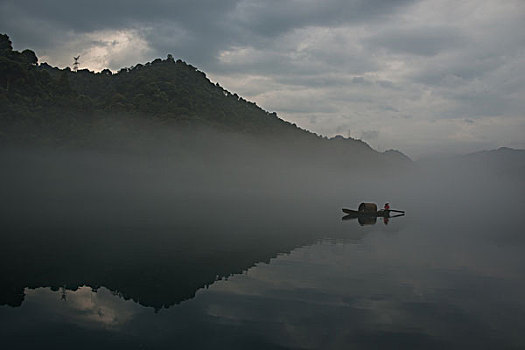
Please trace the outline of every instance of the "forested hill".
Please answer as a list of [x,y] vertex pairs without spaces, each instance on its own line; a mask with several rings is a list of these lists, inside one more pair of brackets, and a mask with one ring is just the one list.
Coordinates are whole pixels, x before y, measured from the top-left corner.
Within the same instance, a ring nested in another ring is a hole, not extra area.
[[390,152],[380,154],[360,140],[339,137],[328,139],[309,132],[281,119],[274,113],[267,112],[255,104],[225,90],[218,83],[214,84],[198,69],[180,60],[176,60],[170,55],[164,60],[158,59],[113,73],[107,69],[97,73],[84,69],[76,71],[52,67],[46,63],[38,64],[38,59],[33,51],[27,50],[20,52],[14,51],[8,35],[0,35],[0,142],[5,143],[49,142],[54,143],[89,143],[89,133],[108,127],[108,121],[117,119],[122,125],[140,121],[142,132],[128,125],[123,130],[133,129],[133,134],[146,132],[144,126],[185,130],[206,127],[244,135],[267,136],[298,147],[336,148],[336,153],[358,153],[363,156],[386,158],[396,162],[406,160],[404,156]]

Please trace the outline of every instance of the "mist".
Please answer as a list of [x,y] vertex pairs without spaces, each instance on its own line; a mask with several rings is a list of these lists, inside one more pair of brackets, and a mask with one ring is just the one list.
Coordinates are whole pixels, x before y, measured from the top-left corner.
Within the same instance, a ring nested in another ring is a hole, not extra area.
[[[352,154],[343,149],[330,149],[320,140],[288,140],[278,135],[249,135],[206,128],[192,129],[158,128],[127,124],[125,133],[118,129],[118,125],[110,125],[110,135],[89,134],[82,136],[92,138],[88,145],[45,145],[4,147],[2,153],[5,182],[10,184],[7,189],[36,198],[40,195],[46,195],[103,193],[107,197],[117,199],[120,195],[138,196],[136,203],[148,197],[160,200],[186,193],[208,195],[212,198],[250,192],[264,196],[278,195],[324,197],[345,198],[359,190],[365,198],[369,192],[375,197],[380,189],[386,199],[394,194],[410,198],[421,192],[430,198],[452,195],[459,189],[467,190],[486,184],[485,191],[492,191],[494,185],[505,183],[516,191],[522,189],[514,183],[522,178],[524,170],[522,155],[517,150],[515,158],[493,162],[459,157],[429,159],[417,162],[387,162],[370,149],[352,149]],[[480,195],[479,191],[465,193],[466,198],[474,202]],[[22,196],[12,196],[16,203]]]
[[184,221],[193,222],[219,219],[236,221],[240,218],[277,215],[296,219],[338,215],[341,207],[356,207],[362,201],[376,202],[381,206],[385,201],[416,214],[421,207],[432,208],[437,212],[475,208],[489,212],[502,207],[494,204],[505,202],[505,210],[517,210],[524,199],[524,180],[523,152],[514,151],[513,158],[502,152],[486,159],[470,156],[412,162],[387,159],[365,147],[361,152],[355,148],[350,153],[323,140],[293,139],[289,142],[281,135],[251,135],[203,127],[190,129],[166,127],[127,121],[124,130],[122,121],[107,125],[107,129],[76,138],[91,140],[84,144],[17,146],[5,147],[1,153],[3,168],[1,175],[3,204],[1,209],[4,225],[25,226],[78,226],[79,222],[86,226],[129,225],[140,224],[166,227]]
[[[369,263],[368,269],[377,268],[363,283],[372,294],[377,282],[373,274],[382,273],[388,290],[396,291],[396,277],[388,274],[392,261],[424,280],[437,278],[431,270],[427,276],[423,271],[430,263],[453,271],[468,265],[464,278],[474,280],[470,267],[498,275],[522,275],[525,271],[523,260],[514,253],[525,244],[517,218],[525,203],[523,152],[507,149],[455,158],[415,162],[388,157],[364,146],[351,152],[345,151],[346,144],[352,140],[308,138],[304,140],[269,134],[254,135],[204,127],[186,128],[120,121],[110,127],[88,132],[77,140],[90,140],[83,143],[9,145],[1,150],[1,214],[2,232],[1,264],[3,268],[1,304],[13,307],[45,302],[39,297],[60,292],[75,300],[76,293],[90,291],[92,300],[99,290],[104,301],[107,290],[134,305],[169,312],[158,318],[141,312],[130,318],[147,324],[135,335],[160,347],[173,343],[165,335],[152,339],[155,331],[150,328],[181,324],[180,316],[191,319],[178,344],[194,344],[190,329],[203,328],[199,305],[230,283],[237,288],[248,288],[253,281],[243,276],[268,268],[270,274],[280,274],[279,262],[303,250],[324,251],[322,261],[313,260],[317,267],[331,260],[324,249],[334,242],[366,247],[373,252],[381,246],[370,246],[372,237],[398,241]],[[358,220],[343,220],[342,208],[357,209],[360,202],[389,203],[392,208],[405,211],[407,215],[384,221],[375,219],[372,225],[360,225]],[[111,299],[117,314],[123,317],[130,311],[120,301]],[[325,272],[319,268],[305,271],[322,282]],[[299,325],[309,333],[323,332],[324,326]],[[358,274],[365,273],[359,267],[372,257],[361,256],[362,261],[351,267]],[[6,328],[7,339],[21,329]],[[283,340],[270,337],[263,340],[282,345]],[[296,273],[291,281],[305,284]],[[344,259],[357,259],[360,255],[354,252]],[[317,288],[322,288],[311,278],[303,277]],[[486,293],[479,302],[492,298],[494,294]],[[469,331],[478,331],[475,325],[467,322]],[[268,306],[268,312],[280,314],[278,310]],[[249,328],[246,334],[262,330]],[[440,322],[427,324],[429,330]],[[341,346],[334,338],[333,348]],[[12,316],[20,325],[25,321]],[[74,340],[85,336],[75,333]],[[413,318],[422,317],[417,311]],[[454,336],[464,339],[460,332]]]

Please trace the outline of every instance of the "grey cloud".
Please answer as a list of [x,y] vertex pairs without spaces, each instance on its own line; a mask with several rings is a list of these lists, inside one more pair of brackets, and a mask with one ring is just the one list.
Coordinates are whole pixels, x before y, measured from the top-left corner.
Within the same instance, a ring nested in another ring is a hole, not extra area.
[[466,41],[460,31],[445,25],[441,27],[416,27],[418,28],[395,30],[389,29],[374,36],[367,40],[367,44],[373,47],[380,47],[396,53],[406,53],[415,55],[432,56],[449,49],[458,47]]
[[389,106],[383,106],[383,109],[386,111],[394,112],[398,113],[399,111],[399,110],[393,107]]
[[165,20],[181,22],[191,28],[205,28],[211,24],[215,24],[234,8],[239,0],[225,0],[221,1],[207,0],[194,1],[190,0],[178,0],[174,1],[154,0],[148,2],[146,7],[143,1],[137,0],[124,0],[106,1],[102,0],[82,1],[49,0],[45,1],[19,0],[4,0],[2,6],[16,16],[34,18],[44,21],[55,23],[62,27],[82,32],[103,29],[118,29],[123,27],[146,23],[153,24]]
[[378,80],[380,81],[376,81],[376,84],[383,88],[388,89],[393,89],[395,88],[395,84],[391,81],[383,80]]
[[275,81],[283,85],[301,87],[311,89],[323,89],[346,88],[353,85],[363,87],[372,85],[373,83],[362,77],[357,77],[343,73],[339,74],[328,75],[322,73],[322,69],[315,70],[314,75],[311,71],[306,71],[299,75],[286,70],[286,64],[282,67],[268,66],[268,71],[264,74],[267,76],[275,75]]
[[481,116],[498,116],[510,113],[523,113],[523,105],[521,102],[505,96],[501,96],[490,94],[459,94],[453,97],[458,103],[459,107],[451,111],[448,117],[459,118],[466,116],[471,118],[469,119],[474,119]]
[[290,30],[307,26],[326,25],[332,26],[348,22],[360,22],[383,18],[397,11],[405,5],[412,4],[412,0],[341,0],[305,1],[293,0],[289,1],[273,0],[248,0],[240,2],[238,7],[241,23],[244,23],[246,28],[257,35],[269,36],[273,37],[279,34]]
[[[317,99],[311,100],[306,96],[303,98],[297,98],[299,101],[299,103],[294,103],[294,106],[291,106],[290,102],[288,101],[281,103],[278,101],[274,103],[274,107],[282,113],[298,114],[317,113],[334,113],[338,111],[336,107],[326,104],[322,103],[318,103]],[[317,122],[317,117],[314,121]]]
[[[149,1],[145,7],[144,1],[132,0],[74,2],[62,0],[34,1],[30,0],[4,0],[0,6],[2,11],[0,31],[13,32],[22,45],[35,48],[45,47],[49,42],[49,36],[57,35],[59,40],[64,39],[64,32],[84,33],[98,30],[131,28],[146,31],[148,42],[161,55],[176,50],[196,63],[212,63],[219,50],[234,46],[250,46],[263,47],[269,43],[264,37],[273,38],[294,29],[316,25],[326,25],[351,21],[366,21],[389,14],[414,0],[398,0],[392,1],[378,0],[370,1],[356,0],[352,1],[334,0],[321,2],[313,1],[298,1],[226,0],[222,1],[208,0],[181,0],[173,1],[157,0]],[[33,26],[26,31],[17,24],[21,21],[43,24],[50,30],[43,33]]]
[[352,132],[349,130],[347,125],[339,125],[336,129],[336,133],[339,134],[340,134],[346,131],[349,134]]
[[501,56],[496,56],[480,57],[470,53],[468,56],[463,56],[457,57],[443,61],[440,65],[430,62],[426,65],[422,65],[421,69],[415,72],[411,78],[416,82],[422,83],[428,85],[457,86],[473,80],[481,78],[501,65],[505,63]]
[[379,131],[375,130],[366,130],[361,133],[361,138],[366,141],[367,140],[374,140],[378,138],[379,136]]
[[294,74],[276,76],[276,81],[282,84],[312,88],[343,88],[355,84],[368,85],[370,82],[361,77],[356,77],[340,74],[342,75],[324,75],[320,72],[316,72],[317,74],[294,75]]

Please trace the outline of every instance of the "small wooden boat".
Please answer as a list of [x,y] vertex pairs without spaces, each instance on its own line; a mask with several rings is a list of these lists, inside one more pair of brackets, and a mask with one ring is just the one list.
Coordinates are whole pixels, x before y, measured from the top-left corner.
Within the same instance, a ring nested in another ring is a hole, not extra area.
[[383,209],[377,210],[377,205],[374,203],[361,203],[358,210],[349,209],[343,208],[342,211],[346,214],[355,217],[363,216],[380,217],[390,217],[390,213],[405,214],[405,211],[390,209],[387,210]]

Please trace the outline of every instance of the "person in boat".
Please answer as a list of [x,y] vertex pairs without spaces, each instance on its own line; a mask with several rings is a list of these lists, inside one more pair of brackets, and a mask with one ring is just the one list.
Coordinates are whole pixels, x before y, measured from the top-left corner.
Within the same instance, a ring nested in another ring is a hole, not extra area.
[[389,211],[390,210],[390,206],[389,203],[385,203],[384,205],[384,209],[385,211]]

